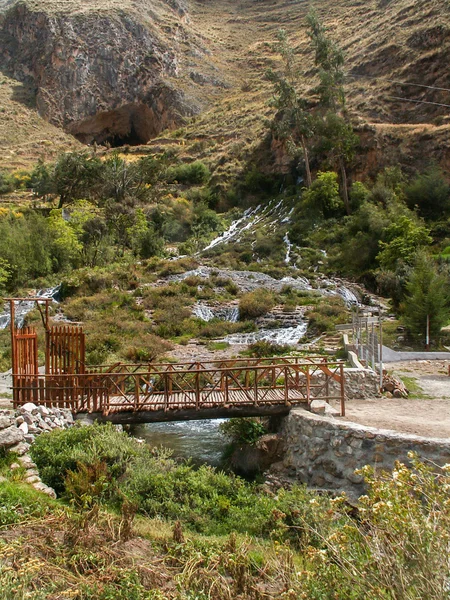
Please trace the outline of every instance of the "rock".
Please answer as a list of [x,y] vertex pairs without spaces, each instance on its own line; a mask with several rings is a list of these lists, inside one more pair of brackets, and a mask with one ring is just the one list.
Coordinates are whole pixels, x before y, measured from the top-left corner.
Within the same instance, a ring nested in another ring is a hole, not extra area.
[[46,422],[44,421],[40,421],[36,433],[41,433],[41,431],[39,431],[39,429],[43,431],[51,431],[52,429],[50,425]]
[[335,417],[339,417],[341,412],[329,404],[327,403],[326,402],[325,410],[325,414],[326,416]]
[[62,409],[60,412],[62,417],[68,425],[69,424],[73,424],[74,422],[73,416],[72,412],[68,409]]
[[20,426],[23,422],[24,424],[24,417],[22,416],[20,416],[15,419],[16,426]]
[[36,468],[36,464],[33,461],[30,456],[26,455],[24,456],[19,457],[18,462],[20,462],[21,465],[28,469],[32,468]]
[[35,441],[35,435],[30,433],[24,437],[26,443],[31,444]]
[[46,416],[50,414],[50,410],[45,406],[41,405],[37,408],[39,414],[41,415],[45,415]]
[[23,421],[29,425],[33,425],[36,419],[37,418],[30,413],[24,413],[22,417]]
[[0,476],[0,484],[3,483],[7,482],[9,480],[6,477],[2,476]]
[[326,410],[327,402],[324,400],[313,400],[310,405],[310,411],[315,414],[322,415],[324,415]]
[[46,485],[41,481],[37,481],[39,482],[35,482],[32,484],[33,488],[51,497],[56,499],[56,494],[54,490],[50,487]]
[[[186,24],[187,15],[182,17],[173,6],[173,0],[159,2],[157,10],[145,3],[141,4],[138,12],[118,5],[101,11],[88,4],[81,11],[60,10],[50,2],[37,10],[27,3],[15,2],[1,15],[0,32],[9,42],[0,44],[0,62],[19,79],[31,79],[36,87],[36,103],[40,114],[52,123],[65,128],[83,143],[101,143],[132,135],[143,144],[166,128],[173,128],[183,123],[183,118],[197,114],[204,103],[205,89],[189,80],[189,72],[180,71],[187,48],[198,53],[198,67],[209,62],[206,49],[199,38]],[[183,50],[173,40],[174,33],[169,34],[162,25],[164,21],[183,35]]]
[[18,456],[22,456],[27,453],[30,447],[30,445],[25,442],[21,442],[11,447],[10,446],[9,451],[14,453],[18,455]]
[[12,421],[11,417],[5,416],[0,416],[0,430],[4,429],[12,425]]
[[31,412],[35,410],[37,410],[37,406],[33,403],[29,402],[21,406],[19,410],[20,410],[21,413],[27,412]]
[[24,440],[24,434],[22,430],[14,426],[11,426],[5,429],[0,430],[0,447],[7,447],[12,446]]
[[29,428],[27,423],[25,422],[24,422],[19,425],[19,429],[23,432],[24,435],[28,434]]
[[39,476],[35,475],[30,475],[32,476],[25,477],[24,481],[29,484],[35,483],[36,482],[40,482],[40,480]]
[[33,476],[38,476],[39,478],[39,473],[37,469],[31,468],[30,468],[26,470],[26,475],[25,473],[26,478]]
[[13,470],[15,470],[21,468],[21,465],[18,463],[13,463],[10,465],[10,469]]

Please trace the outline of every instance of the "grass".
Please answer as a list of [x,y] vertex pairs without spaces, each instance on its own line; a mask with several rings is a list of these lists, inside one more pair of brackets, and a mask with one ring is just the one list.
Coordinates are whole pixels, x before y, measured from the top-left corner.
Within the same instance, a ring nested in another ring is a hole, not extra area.
[[[67,598],[78,600],[232,600],[264,600],[312,598],[342,598],[384,600],[389,597],[444,599],[447,594],[449,525],[448,496],[449,475],[447,466],[435,471],[410,454],[411,468],[397,462],[392,473],[375,473],[369,466],[360,470],[369,487],[356,506],[349,507],[344,497],[333,498],[300,488],[278,491],[276,496],[210,468],[193,469],[190,465],[174,463],[168,456],[142,447],[110,427],[95,426],[50,433],[39,438],[36,458],[61,481],[65,502],[55,501],[18,483],[0,484],[0,528],[0,586],[4,600]],[[112,490],[122,502],[111,506]],[[199,519],[208,525],[207,531],[198,531]],[[235,526],[231,531],[223,525],[231,518]],[[103,456],[107,469],[94,459]],[[151,515],[148,507],[152,505],[158,514]]]
[[402,374],[401,379],[409,392],[409,398],[414,399],[426,399],[431,397],[429,395],[425,394],[421,386],[417,382],[416,377],[406,376]]
[[207,342],[206,346],[208,350],[213,351],[218,351],[225,350],[231,345],[227,342]]

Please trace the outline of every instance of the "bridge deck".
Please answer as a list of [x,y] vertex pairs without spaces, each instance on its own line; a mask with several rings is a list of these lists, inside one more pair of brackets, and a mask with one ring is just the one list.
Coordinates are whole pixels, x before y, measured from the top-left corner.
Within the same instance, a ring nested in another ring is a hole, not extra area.
[[229,390],[228,394],[218,391],[200,393],[198,398],[195,391],[171,392],[169,403],[165,406],[164,393],[152,394],[147,398],[142,398],[137,406],[135,395],[113,396],[109,397],[109,412],[118,412],[136,409],[152,411],[161,410],[166,406],[165,410],[177,410],[191,408],[195,409],[237,406],[248,406],[270,404],[283,404],[290,405],[307,403],[307,400],[300,391],[292,389],[285,390],[275,389],[260,390],[256,402],[254,397],[243,390]]

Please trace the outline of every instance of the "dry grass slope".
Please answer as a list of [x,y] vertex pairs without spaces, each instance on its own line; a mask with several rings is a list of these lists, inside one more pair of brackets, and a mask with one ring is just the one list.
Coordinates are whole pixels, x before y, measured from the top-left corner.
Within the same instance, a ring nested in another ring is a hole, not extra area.
[[[450,88],[448,65],[450,57],[450,10],[447,0],[367,0],[340,0],[336,2],[326,0],[315,6],[333,36],[345,50],[348,75],[348,105],[351,116],[359,126],[369,125],[367,159],[375,168],[378,164],[373,155],[384,149],[396,159],[402,140],[407,160],[414,162],[417,151],[425,142],[428,154],[438,150],[438,158],[445,166],[449,119],[447,108],[429,104],[392,100],[395,96],[413,100],[450,104],[450,92],[400,84],[393,81]],[[312,58],[305,25],[305,17],[311,5],[307,1],[277,0],[246,0],[239,2],[228,0],[212,0],[208,2],[193,0],[189,5],[189,15],[182,24],[209,58],[205,61],[189,52],[184,55],[176,85],[187,91],[198,85],[209,108],[180,130],[162,135],[163,141],[149,142],[156,149],[173,143],[181,156],[201,158],[215,168],[217,176],[225,179],[240,170],[248,160],[261,158],[261,142],[267,131],[266,119],[272,115],[272,109],[267,105],[272,91],[264,78],[264,71],[271,66],[276,66],[278,58],[270,48],[279,27],[287,30],[304,62],[304,76],[300,83],[306,92],[312,85]],[[47,139],[58,148],[69,142],[67,136],[43,123],[31,109],[26,108],[27,117],[33,124],[22,123],[13,130],[3,118],[11,113],[13,82],[1,85],[0,100],[4,108],[0,125],[2,144],[32,160],[42,152],[38,139]],[[176,44],[183,44],[169,25],[174,13],[164,2],[153,3],[110,0],[106,4],[93,0],[81,3],[76,0],[47,0],[43,3],[27,0],[28,4],[50,12],[131,11],[160,29],[160,34]],[[226,81],[226,87],[193,82],[187,75],[193,70]],[[25,111],[25,104],[21,101],[17,112]],[[29,139],[30,130],[35,129],[36,135]],[[282,166],[274,162],[272,169]]]

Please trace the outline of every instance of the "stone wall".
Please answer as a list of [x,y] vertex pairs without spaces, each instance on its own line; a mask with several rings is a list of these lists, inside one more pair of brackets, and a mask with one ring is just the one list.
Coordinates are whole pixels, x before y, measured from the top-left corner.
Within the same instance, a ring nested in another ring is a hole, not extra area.
[[[30,484],[36,489],[56,498],[54,490],[43,483],[40,478],[35,464],[28,454],[30,446],[39,434],[57,429],[69,428],[73,423],[73,417],[71,411],[67,409],[54,409],[43,406],[37,406],[32,403],[27,403],[16,411],[0,410],[0,450],[16,454],[17,460],[11,464],[11,470],[22,469],[23,481]],[[5,478],[0,477],[0,485]]]
[[303,409],[293,409],[285,419],[282,428],[286,449],[283,461],[283,470],[285,474],[312,487],[333,490],[345,491],[351,496],[355,497],[365,492],[362,476],[355,474],[354,470],[369,464],[380,470],[392,468],[396,459],[409,464],[408,452],[413,451],[418,453],[421,458],[432,461],[439,465],[450,463],[450,440],[427,438],[364,426],[330,417],[315,415]]
[[[379,389],[379,377],[376,372],[371,369],[359,368],[344,368],[345,386],[345,396],[349,399],[369,399],[378,397],[381,395]],[[339,392],[340,384],[333,381],[329,388],[335,393]]]

